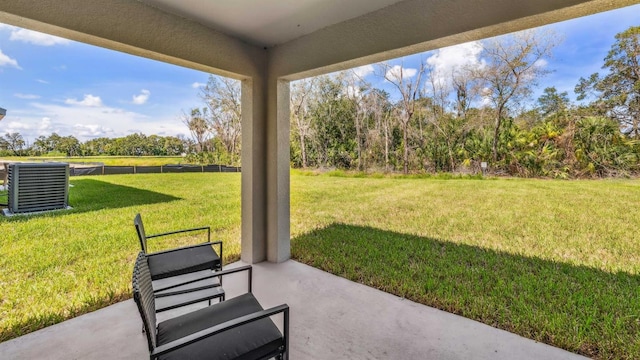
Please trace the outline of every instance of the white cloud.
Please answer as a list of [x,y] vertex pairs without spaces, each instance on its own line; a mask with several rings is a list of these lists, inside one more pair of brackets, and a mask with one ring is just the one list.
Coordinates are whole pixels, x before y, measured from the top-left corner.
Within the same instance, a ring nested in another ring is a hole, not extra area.
[[36,81],[43,84],[49,84],[49,82],[41,79],[37,79]]
[[46,34],[30,30],[15,27],[11,30],[10,41],[19,41],[36,45],[43,46],[66,45],[70,44],[72,42],[70,40]]
[[17,60],[11,58],[7,55],[3,53],[1,49],[0,50],[0,66],[10,66],[14,67],[18,69],[22,69],[21,68],[18,64]]
[[42,131],[46,131],[51,130],[51,119],[48,117],[43,117],[39,125],[38,124],[38,129]]
[[50,117],[43,117],[40,122],[35,125],[34,130],[35,134],[37,134],[37,136],[50,136],[53,132],[59,133],[61,129],[58,129],[54,128]]
[[190,86],[195,89],[200,88],[206,86],[206,83],[195,82]]
[[12,121],[5,125],[7,129],[6,132],[14,132],[27,129],[29,129],[32,127],[28,124],[23,122],[16,121]]
[[450,78],[462,69],[467,68],[477,69],[483,67],[484,63],[480,58],[482,50],[482,46],[480,42],[471,42],[440,49],[427,59],[427,65],[431,67],[431,71],[430,76],[437,85],[446,87],[450,85]]
[[540,68],[545,67],[548,65],[548,61],[545,59],[539,59],[534,63],[534,67],[535,66]]
[[81,141],[85,141],[99,137],[120,137],[128,135],[134,132],[141,132],[147,135],[157,134],[163,136],[181,134],[189,134],[188,130],[175,114],[168,114],[158,117],[153,117],[119,108],[115,108],[102,105],[94,107],[57,104],[31,103],[31,108],[13,111],[12,114],[23,114],[27,115],[19,118],[20,129],[16,128],[24,137],[30,141],[41,135],[49,136],[53,131],[62,136],[73,135]]
[[28,94],[16,93],[13,95],[18,98],[28,100],[38,99],[41,97],[38,95],[32,94]]
[[363,66],[357,67],[351,70],[355,73],[355,75],[361,78],[364,78],[369,75],[373,73],[374,73],[374,69],[373,65],[365,65]]
[[65,100],[65,103],[71,105],[76,105],[90,107],[99,107],[103,106],[101,98],[98,96],[94,96],[90,94],[85,94],[84,99],[80,101],[74,98]]
[[140,105],[145,104],[149,98],[150,96],[150,91],[145,89],[143,89],[142,91],[141,89],[141,94],[133,96],[133,104]]
[[114,132],[113,129],[96,124],[75,124],[73,127],[73,133],[75,137],[80,138],[87,138],[108,137],[115,133]]
[[399,65],[395,65],[387,71],[385,75],[387,79],[394,81],[399,81],[403,79],[411,78],[417,74],[417,69],[411,68],[404,68]]

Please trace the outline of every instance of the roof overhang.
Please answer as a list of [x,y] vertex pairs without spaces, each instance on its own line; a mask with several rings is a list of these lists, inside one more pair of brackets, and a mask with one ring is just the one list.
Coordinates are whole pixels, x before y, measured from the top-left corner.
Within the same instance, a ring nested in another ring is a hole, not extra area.
[[3,4],[0,10],[0,21],[100,46],[241,79],[268,70],[273,76],[291,80],[493,36],[635,4],[638,0],[416,0],[273,0],[269,1],[253,0],[145,0],[141,1],[121,0],[14,0]]

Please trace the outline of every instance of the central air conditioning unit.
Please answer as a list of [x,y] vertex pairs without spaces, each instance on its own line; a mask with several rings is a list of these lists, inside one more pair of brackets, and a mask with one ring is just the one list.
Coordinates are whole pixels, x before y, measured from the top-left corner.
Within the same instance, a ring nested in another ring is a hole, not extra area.
[[65,209],[69,209],[68,202],[69,174],[69,165],[66,163],[11,163],[8,168],[8,209],[3,210],[4,215],[9,216],[16,214],[26,214],[36,212]]

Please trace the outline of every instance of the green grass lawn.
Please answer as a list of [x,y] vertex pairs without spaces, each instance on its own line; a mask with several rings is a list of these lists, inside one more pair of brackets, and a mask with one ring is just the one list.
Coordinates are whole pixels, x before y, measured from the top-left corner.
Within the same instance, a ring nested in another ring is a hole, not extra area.
[[[240,174],[184,174],[115,175],[71,178],[70,201],[73,210],[34,216],[0,217],[0,337],[0,341],[8,339],[129,297],[132,266],[140,247],[133,225],[133,218],[138,211],[142,214],[148,234],[207,225],[212,226],[212,239],[224,240],[226,262],[239,258],[240,191]],[[191,239],[173,238],[173,245],[205,241],[206,236],[203,232]],[[148,243],[157,247],[170,244],[159,244],[153,238]]]
[[[600,358],[640,358],[640,235],[637,230],[640,208],[640,181],[456,180],[303,176],[295,171],[291,179],[292,254],[295,259],[347,278],[578,353]],[[225,262],[238,259],[240,228],[240,174],[189,174],[143,174],[72,178],[71,203],[75,210],[28,217],[0,218],[1,239],[0,258],[0,340],[5,340],[130,296],[130,271],[139,247],[132,223],[135,213],[142,212],[148,233],[211,224],[214,236],[225,241]],[[171,246],[196,239],[175,239]]]

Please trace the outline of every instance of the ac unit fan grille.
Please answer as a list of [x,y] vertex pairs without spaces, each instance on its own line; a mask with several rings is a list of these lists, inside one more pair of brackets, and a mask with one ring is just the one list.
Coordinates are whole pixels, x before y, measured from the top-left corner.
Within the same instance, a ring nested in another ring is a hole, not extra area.
[[9,210],[13,213],[24,213],[62,209],[68,208],[68,183],[69,169],[68,164],[56,163],[41,164],[19,163],[9,165],[8,174],[8,191],[9,199],[8,204]]

